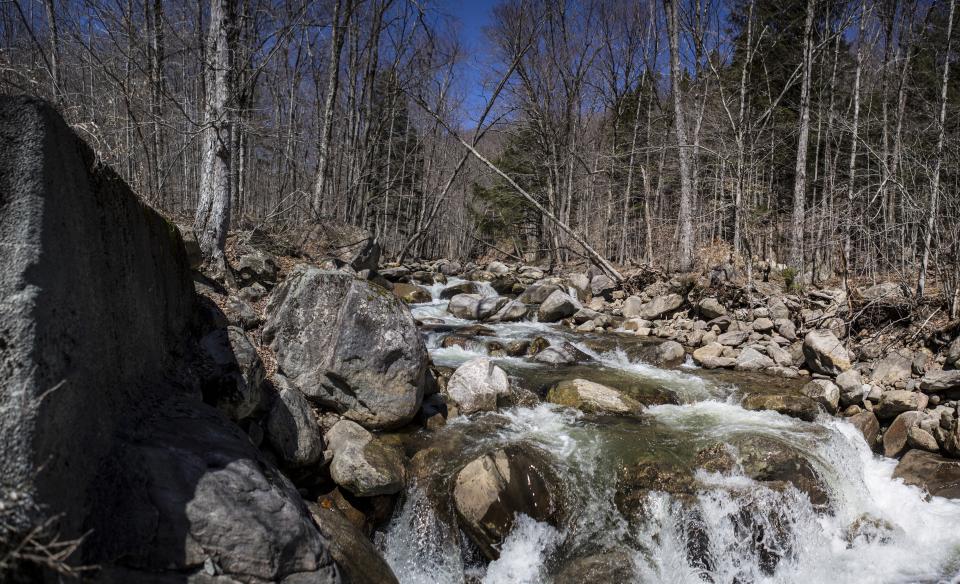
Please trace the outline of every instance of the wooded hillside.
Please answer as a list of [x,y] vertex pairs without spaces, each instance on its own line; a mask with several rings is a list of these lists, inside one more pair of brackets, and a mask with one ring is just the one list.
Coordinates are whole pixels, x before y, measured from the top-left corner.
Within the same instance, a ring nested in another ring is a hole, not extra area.
[[[579,0],[500,3],[479,54],[460,46],[459,25],[443,3],[400,0],[218,0],[194,3],[158,0],[18,0],[0,5],[0,92],[38,94],[56,102],[73,128],[157,208],[174,217],[194,217],[208,254],[222,246],[228,225],[282,230],[300,227],[318,217],[360,226],[378,237],[387,256],[468,257],[497,251],[549,263],[578,259],[588,246],[615,263],[651,263],[669,269],[751,258],[754,271],[767,267],[799,283],[834,276],[891,278],[942,294],[956,316],[960,285],[960,126],[954,0],[934,2],[915,0]],[[482,87],[466,72],[483,64]],[[465,147],[490,160],[486,166]],[[473,107],[479,94],[488,107]]]

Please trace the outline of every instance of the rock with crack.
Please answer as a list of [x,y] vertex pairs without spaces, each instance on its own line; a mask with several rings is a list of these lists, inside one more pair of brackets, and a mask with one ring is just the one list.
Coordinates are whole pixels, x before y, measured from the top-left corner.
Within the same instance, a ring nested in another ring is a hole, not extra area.
[[402,453],[395,448],[388,446],[358,424],[349,420],[341,420],[334,425],[324,437],[333,456],[330,465],[331,476],[336,484],[357,496],[364,497],[395,494],[404,488],[406,479],[405,461]]
[[390,292],[374,284],[347,274],[300,266],[271,294],[263,336],[276,355],[279,368],[312,402],[335,410],[366,427],[378,429],[398,427],[410,421],[419,409],[425,387],[428,358],[423,340],[407,307]]
[[496,409],[498,399],[506,397],[510,394],[510,385],[506,373],[490,360],[484,357],[478,357],[459,366],[450,378],[447,384],[447,394],[458,406],[462,413],[469,414],[484,411],[492,411]]

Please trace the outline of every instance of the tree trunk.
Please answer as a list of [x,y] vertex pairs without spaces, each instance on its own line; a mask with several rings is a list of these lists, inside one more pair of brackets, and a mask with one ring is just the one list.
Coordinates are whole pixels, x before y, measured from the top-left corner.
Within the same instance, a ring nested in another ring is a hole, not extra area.
[[951,0],[947,27],[946,50],[944,62],[940,100],[940,110],[937,124],[938,136],[927,211],[927,217],[921,257],[917,288],[917,297],[922,299],[926,285],[926,274],[928,267],[931,241],[937,212],[942,154],[944,144],[950,64],[951,41],[956,0]]
[[690,153],[687,142],[687,134],[684,115],[680,79],[682,72],[680,65],[679,32],[679,18],[676,0],[665,0],[668,26],[670,54],[670,66],[674,113],[674,126],[678,151],[679,167],[681,188],[678,219],[679,225],[679,251],[680,255],[678,268],[682,271],[690,271],[693,267],[693,237],[692,214],[693,184],[692,185]]
[[233,92],[232,82],[233,78],[231,41],[235,27],[234,0],[210,0],[210,17],[205,66],[206,86],[206,97],[204,123],[202,134],[202,162],[200,178],[199,201],[196,213],[194,228],[202,252],[207,260],[222,261],[230,221],[231,195],[230,181],[231,143],[231,116],[228,109]]
[[799,128],[794,189],[794,204],[790,235],[790,253],[789,262],[802,276],[804,255],[804,232],[807,156],[810,120],[810,92],[813,63],[813,51],[812,32],[816,0],[807,0],[804,34],[804,52],[803,57]]

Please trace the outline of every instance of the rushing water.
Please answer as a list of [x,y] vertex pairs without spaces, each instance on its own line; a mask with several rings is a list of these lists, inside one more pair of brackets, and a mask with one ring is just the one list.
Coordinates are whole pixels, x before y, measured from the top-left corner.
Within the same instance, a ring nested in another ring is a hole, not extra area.
[[[589,416],[547,403],[455,419],[428,439],[434,444],[455,443],[448,456],[439,456],[432,471],[439,488],[413,482],[390,525],[377,541],[402,584],[479,582],[488,583],[548,582],[572,558],[613,553],[611,561],[631,563],[637,582],[703,583],[960,582],[960,502],[926,496],[918,489],[891,478],[896,462],[873,454],[856,429],[842,420],[824,416],[812,424],[771,412],[750,412],[739,407],[737,395],[743,385],[761,389],[763,380],[720,376],[688,367],[670,371],[634,359],[620,346],[600,350],[575,334],[550,325],[533,322],[488,325],[498,341],[544,336],[553,342],[570,340],[596,360],[592,365],[559,371],[519,358],[495,359],[519,384],[542,378],[552,383],[560,376],[612,375],[663,388],[675,394],[677,404],[650,406],[639,419]],[[499,558],[487,565],[456,526],[447,500],[451,477],[468,461],[483,452],[515,442],[531,443],[550,454],[562,479],[570,514],[559,528],[521,516],[501,546]],[[829,508],[817,507],[806,494],[793,487],[777,489],[749,478],[739,468],[723,473],[694,469],[698,490],[690,501],[662,492],[649,492],[640,515],[626,516],[615,503],[618,467],[632,462],[656,460],[689,467],[694,452],[713,445],[734,443],[745,435],[773,440],[799,452],[816,471],[829,494]],[[452,367],[485,353],[483,349],[439,348],[441,333],[427,333],[427,343],[435,363]],[[444,300],[414,306],[415,317],[440,319],[452,328],[476,324],[450,317]],[[444,286],[430,287],[435,299]],[[481,293],[495,294],[488,286]]]

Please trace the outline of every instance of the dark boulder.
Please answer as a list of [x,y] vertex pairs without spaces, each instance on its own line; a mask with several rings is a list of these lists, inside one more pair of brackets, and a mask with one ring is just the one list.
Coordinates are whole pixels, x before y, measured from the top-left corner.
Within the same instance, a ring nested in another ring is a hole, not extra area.
[[263,336],[275,353],[280,370],[312,401],[335,410],[369,428],[387,428],[400,426],[410,421],[419,409],[426,382],[427,354],[425,346],[408,308],[390,292],[369,282],[344,273],[300,266],[271,294]]

